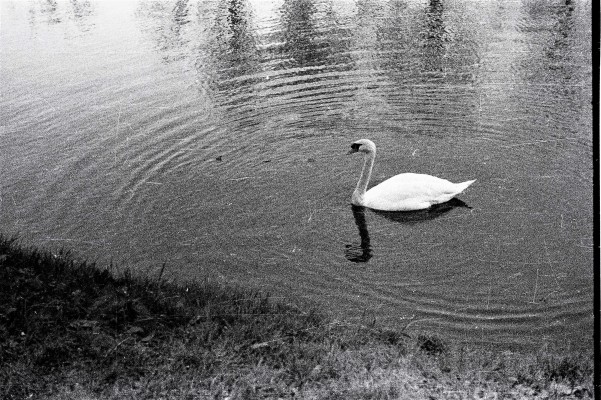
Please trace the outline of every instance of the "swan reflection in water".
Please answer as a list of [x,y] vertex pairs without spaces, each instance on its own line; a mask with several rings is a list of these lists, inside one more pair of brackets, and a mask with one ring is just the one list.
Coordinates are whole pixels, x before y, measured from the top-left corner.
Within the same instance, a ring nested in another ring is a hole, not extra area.
[[359,246],[350,244],[346,245],[345,257],[350,261],[358,263],[361,262],[367,262],[372,256],[372,251],[370,243],[369,233],[367,227],[365,216],[366,207],[354,205],[351,205],[354,219],[359,231],[361,242]]
[[[435,205],[430,208],[424,210],[410,211],[400,211],[396,212],[390,211],[370,210],[374,213],[392,221],[408,225],[413,225],[438,218],[455,208],[465,208],[472,209],[466,203],[456,198],[454,198],[447,202]],[[345,255],[348,260],[355,263],[366,262],[372,258],[373,254],[365,215],[367,208],[362,206],[352,205],[351,208],[360,236],[360,245],[352,244],[346,245]]]

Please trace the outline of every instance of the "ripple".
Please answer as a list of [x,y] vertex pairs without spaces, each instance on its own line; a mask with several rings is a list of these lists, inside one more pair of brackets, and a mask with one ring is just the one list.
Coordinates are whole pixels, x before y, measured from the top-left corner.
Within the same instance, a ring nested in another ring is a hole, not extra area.
[[[2,226],[29,232],[42,243],[68,243],[100,260],[112,257],[134,268],[148,269],[150,264],[167,261],[178,276],[195,278],[210,274],[292,298],[307,297],[352,320],[370,315],[393,326],[437,330],[462,338],[506,343],[535,343],[544,334],[563,340],[568,331],[578,338],[590,327],[591,200],[590,49],[588,13],[581,4],[566,8],[527,3],[520,9],[474,2],[429,6],[423,3],[362,5],[348,9],[334,2],[229,8],[218,2],[204,2],[200,8],[139,2],[113,8],[92,0],[90,8],[78,11],[66,2],[55,12],[22,3],[9,10],[6,51],[14,55],[5,61],[1,157],[8,172],[0,193]],[[440,218],[399,219],[367,211],[359,224],[348,202],[361,167],[361,159],[344,156],[350,142],[360,137],[370,137],[379,145],[373,183],[403,171],[425,172],[455,180],[478,178],[478,182],[460,197],[471,209],[455,208]],[[27,19],[28,6],[35,8],[35,18]]]

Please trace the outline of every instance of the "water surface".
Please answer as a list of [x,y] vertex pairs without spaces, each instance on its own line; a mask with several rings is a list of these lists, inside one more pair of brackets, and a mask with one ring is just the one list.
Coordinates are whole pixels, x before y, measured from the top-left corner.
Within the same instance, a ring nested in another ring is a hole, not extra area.
[[[412,331],[426,330],[462,340],[537,347],[555,341],[589,345],[592,322],[592,217],[590,1],[317,1],[2,1],[1,35],[0,226],[3,233],[18,233],[28,244],[74,249],[77,254],[154,273],[166,262],[171,276],[184,279],[210,277],[266,290],[283,298],[307,298],[348,322],[374,316],[382,323]],[[360,173],[362,158],[345,155],[352,141],[363,137],[372,139],[379,146],[372,184],[400,172],[428,173],[457,182],[478,179],[456,202],[435,210],[410,214],[384,213],[350,207],[350,196]]]

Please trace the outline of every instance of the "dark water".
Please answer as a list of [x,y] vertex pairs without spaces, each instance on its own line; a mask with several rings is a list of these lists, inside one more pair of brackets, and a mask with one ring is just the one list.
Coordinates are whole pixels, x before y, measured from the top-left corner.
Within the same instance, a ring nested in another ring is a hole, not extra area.
[[[349,321],[372,315],[385,324],[450,335],[461,340],[540,346],[557,340],[589,345],[592,326],[592,213],[590,7],[589,1],[312,1],[2,1],[1,30],[0,230],[19,234],[26,242],[56,249],[65,247],[102,262],[114,261],[152,274],[166,261],[170,275],[186,279],[206,276],[264,289],[284,298],[307,298]],[[345,156],[352,141],[366,137],[378,144],[378,154],[372,184],[400,172],[428,173],[455,181],[478,179],[456,202],[434,210],[407,214],[375,212],[351,207],[349,200],[363,163],[359,156]]]

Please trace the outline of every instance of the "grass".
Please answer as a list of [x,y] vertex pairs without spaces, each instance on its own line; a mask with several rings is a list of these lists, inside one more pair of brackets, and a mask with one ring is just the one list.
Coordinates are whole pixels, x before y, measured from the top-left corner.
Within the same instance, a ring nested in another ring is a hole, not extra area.
[[455,345],[425,331],[413,338],[404,333],[374,325],[352,325],[329,319],[316,309],[305,309],[271,300],[266,294],[237,287],[228,287],[207,281],[176,284],[110,268],[104,269],[89,263],[76,261],[69,253],[55,254],[21,246],[17,241],[0,236],[0,399],[221,399],[437,399],[534,398],[547,399],[592,398],[592,355],[543,348],[528,355]]

